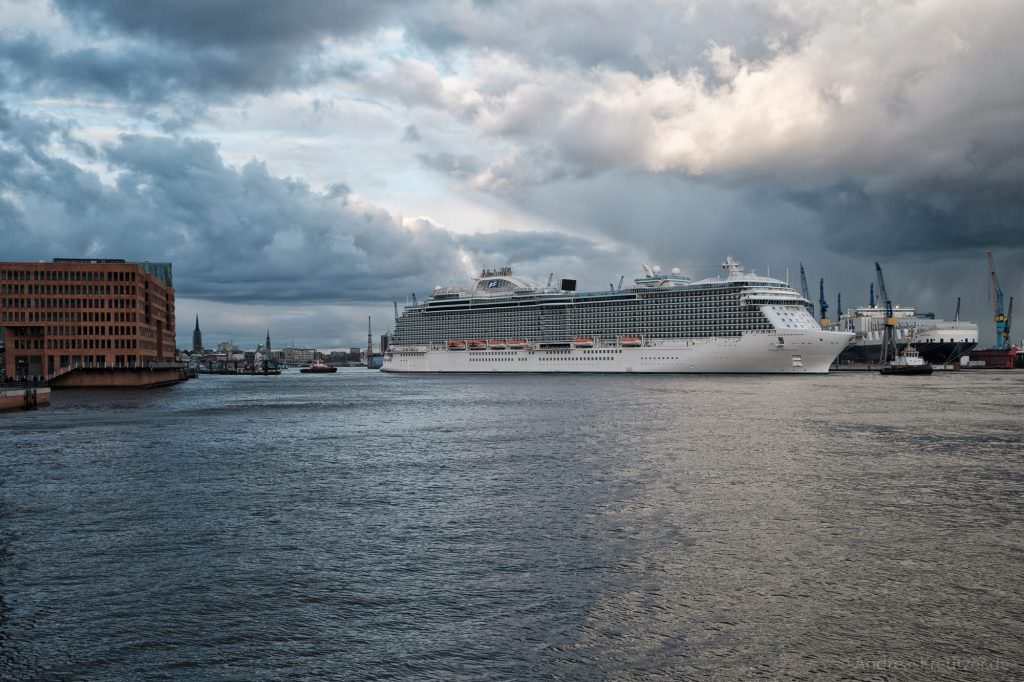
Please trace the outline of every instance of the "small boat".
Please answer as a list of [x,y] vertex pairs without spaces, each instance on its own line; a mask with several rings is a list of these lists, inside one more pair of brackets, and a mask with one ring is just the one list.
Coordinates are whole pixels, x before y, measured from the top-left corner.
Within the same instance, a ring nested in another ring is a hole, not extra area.
[[469,350],[482,350],[486,349],[486,342],[482,340],[470,340],[466,343]]
[[627,347],[632,348],[637,347],[641,347],[643,343],[641,337],[631,336],[625,336],[620,338],[620,345],[623,347]]
[[466,342],[459,340],[453,340],[448,342],[448,350],[455,351],[462,351],[466,350]]
[[489,340],[486,346],[490,349],[501,350],[507,347],[506,341],[502,340]]
[[300,373],[337,373],[337,368],[326,364],[318,358],[313,364],[308,367],[300,369]]
[[508,346],[510,349],[519,350],[527,348],[527,343],[525,340],[517,339],[512,339],[508,341]]
[[588,337],[576,337],[574,341],[575,347],[580,348],[594,348],[594,342],[592,338]]
[[880,369],[880,373],[884,375],[930,375],[933,371],[932,365],[924,360],[916,350],[908,346],[904,352],[897,355],[895,359],[885,366]]

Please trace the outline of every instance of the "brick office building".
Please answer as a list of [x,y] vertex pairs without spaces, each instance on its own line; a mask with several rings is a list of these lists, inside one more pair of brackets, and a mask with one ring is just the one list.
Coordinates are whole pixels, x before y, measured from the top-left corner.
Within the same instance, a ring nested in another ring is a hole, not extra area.
[[43,376],[50,378],[77,367],[147,367],[175,360],[175,317],[171,263],[130,263],[123,260],[55,259],[51,262],[0,263],[0,353],[4,359],[0,368],[7,377]]

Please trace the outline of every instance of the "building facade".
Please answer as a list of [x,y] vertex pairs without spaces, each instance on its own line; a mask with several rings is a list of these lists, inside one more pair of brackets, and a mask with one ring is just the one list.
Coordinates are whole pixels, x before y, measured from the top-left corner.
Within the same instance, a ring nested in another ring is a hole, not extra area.
[[55,259],[49,262],[0,263],[0,335],[3,359],[0,368],[7,377],[54,377],[77,367],[147,367],[175,360],[175,319],[172,268],[170,263],[131,263],[123,260],[77,259]]
[[285,348],[283,351],[283,359],[286,364],[293,366],[304,365],[314,363],[317,353],[316,349],[308,348]]

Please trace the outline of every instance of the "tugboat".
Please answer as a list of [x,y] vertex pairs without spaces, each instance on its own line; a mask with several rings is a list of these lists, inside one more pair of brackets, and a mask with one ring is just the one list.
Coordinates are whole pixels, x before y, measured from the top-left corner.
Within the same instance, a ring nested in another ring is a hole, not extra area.
[[300,369],[300,373],[336,373],[338,368],[325,364],[321,359],[317,359],[311,366]]
[[933,371],[932,365],[924,360],[918,351],[909,346],[906,350],[895,357],[888,365],[884,366],[880,369],[880,373],[884,375],[930,375]]

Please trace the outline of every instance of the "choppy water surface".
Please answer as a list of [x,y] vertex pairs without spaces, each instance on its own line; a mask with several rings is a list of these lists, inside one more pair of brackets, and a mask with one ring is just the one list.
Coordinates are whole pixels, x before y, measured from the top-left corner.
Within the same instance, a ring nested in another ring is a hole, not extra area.
[[167,390],[55,393],[52,409],[0,416],[0,678],[105,680],[508,679],[1020,679],[1024,636],[1024,372],[939,374],[924,379],[847,373],[828,377],[460,376],[408,377],[345,369],[334,376],[204,377]]

